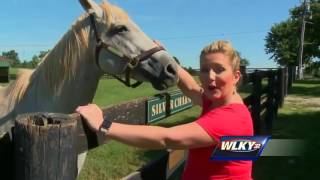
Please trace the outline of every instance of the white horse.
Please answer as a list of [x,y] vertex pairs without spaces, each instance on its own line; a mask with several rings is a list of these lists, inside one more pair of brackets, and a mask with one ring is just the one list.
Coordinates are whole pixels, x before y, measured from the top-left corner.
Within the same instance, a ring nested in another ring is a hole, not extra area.
[[107,2],[103,2],[100,6],[91,0],[80,0],[81,4],[87,12],[79,18],[51,51],[47,54],[39,65],[34,71],[24,71],[14,83],[4,88],[0,88],[0,137],[9,132],[14,125],[13,121],[18,114],[26,113],[39,112],[73,113],[76,107],[80,105],[84,105],[92,102],[99,80],[104,73],[116,75],[119,74],[125,74],[126,79],[122,80],[130,87],[130,77],[139,81],[149,81],[155,89],[161,90],[174,85],[177,81],[176,65],[172,56],[161,47],[156,44],[147,36],[138,27],[128,16],[123,10]]

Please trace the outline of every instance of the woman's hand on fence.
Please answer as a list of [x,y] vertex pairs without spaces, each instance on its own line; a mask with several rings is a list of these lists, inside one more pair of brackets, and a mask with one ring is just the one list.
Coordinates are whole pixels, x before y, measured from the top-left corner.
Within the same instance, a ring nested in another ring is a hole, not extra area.
[[101,109],[95,104],[89,104],[85,106],[79,106],[76,110],[76,112],[80,114],[86,121],[91,129],[96,132],[99,132],[101,125],[103,121],[103,113]]

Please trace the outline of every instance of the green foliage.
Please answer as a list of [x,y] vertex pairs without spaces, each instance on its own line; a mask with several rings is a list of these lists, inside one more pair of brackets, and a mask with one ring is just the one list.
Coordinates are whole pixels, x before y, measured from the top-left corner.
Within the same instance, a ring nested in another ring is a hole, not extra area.
[[249,60],[245,58],[241,58],[240,61],[240,66],[249,66],[250,65]]
[[317,61],[310,63],[306,69],[306,73],[311,75],[315,77],[320,77],[320,61]]
[[199,71],[196,69],[191,68],[193,67],[187,67],[189,68],[184,67],[184,68],[189,74],[194,75],[194,76],[198,74]]
[[40,51],[38,55],[35,55],[33,56],[31,61],[23,60],[22,62],[19,58],[18,52],[17,52],[14,50],[9,50],[11,51],[3,52],[2,51],[2,56],[7,58],[11,61],[10,62],[11,67],[20,68],[36,68],[39,63],[45,56],[50,50],[44,51]]
[[249,66],[250,64],[249,60],[247,58],[243,57],[239,51],[237,51],[235,52],[239,55],[240,59],[240,66]]
[[34,55],[32,59],[29,64],[29,66],[31,66],[33,68],[37,67],[37,66],[46,55],[46,54],[50,52],[50,50],[46,50],[48,51],[39,51],[41,52],[37,55]]
[[21,62],[20,61],[19,56],[18,58],[18,53],[14,50],[9,50],[11,51],[3,52],[2,51],[2,56],[8,58],[10,61],[11,59],[10,63],[11,67],[15,67],[19,66]]
[[40,51],[39,54],[33,56],[31,61],[24,61],[17,67],[25,68],[29,68],[33,69],[36,68],[41,61],[50,50],[46,50],[48,51]]
[[266,38],[266,53],[271,54],[271,58],[275,60],[278,64],[283,65],[297,65],[298,52],[299,48],[299,32],[298,23],[294,21],[290,20],[288,20],[277,24],[276,24],[271,28],[271,32],[269,32]]
[[[266,53],[271,54],[271,58],[276,62],[281,65],[297,65],[300,40],[301,27],[302,21],[302,15],[304,8],[303,6],[298,6],[290,10],[290,18],[274,25],[266,37],[266,41],[265,48]],[[319,37],[320,29],[320,0],[312,0],[310,3],[310,11],[306,13],[306,21],[311,23],[306,23],[305,33],[304,50],[303,57],[304,63],[309,63],[312,59],[316,57],[320,57],[320,35]]]
[[249,66],[250,64],[249,60],[246,58],[244,58],[240,56],[240,66]]

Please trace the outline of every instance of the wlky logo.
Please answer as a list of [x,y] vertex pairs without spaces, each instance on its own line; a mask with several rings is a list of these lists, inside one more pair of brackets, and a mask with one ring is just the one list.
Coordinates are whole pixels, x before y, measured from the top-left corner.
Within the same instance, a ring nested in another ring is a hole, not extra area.
[[269,136],[223,136],[220,142],[216,147],[211,157],[211,160],[256,160],[261,154],[269,139]]

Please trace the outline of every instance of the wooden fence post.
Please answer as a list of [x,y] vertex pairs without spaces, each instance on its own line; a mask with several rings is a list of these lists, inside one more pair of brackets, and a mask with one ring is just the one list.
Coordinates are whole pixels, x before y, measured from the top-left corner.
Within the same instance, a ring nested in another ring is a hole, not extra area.
[[7,134],[0,135],[0,172],[1,170],[0,177],[1,177],[0,179],[12,180],[14,177],[14,161],[13,163],[14,155],[14,145],[8,132]]
[[284,97],[287,96],[288,92],[288,83],[289,85],[288,79],[289,81],[288,67],[285,67],[284,70]]
[[284,102],[284,70],[283,68],[279,68],[277,72],[277,91],[276,95],[277,103],[277,110],[280,107],[282,107]]
[[68,115],[54,114],[40,115],[42,114],[32,114],[28,115],[22,115],[17,117],[15,125],[15,165],[16,175],[15,179],[20,180],[42,180],[44,179],[49,180],[53,179],[66,180],[71,180],[76,179],[77,173],[77,167],[76,138],[76,121],[71,121]]
[[276,72],[272,71],[268,71],[268,86],[267,103],[267,107],[265,120],[266,130],[267,134],[271,134],[272,132],[272,128],[273,120],[275,116],[275,107],[274,109],[275,103],[275,76]]
[[243,82],[247,82],[247,75],[246,70],[246,66],[240,66],[241,77],[241,81],[240,84],[243,84]]
[[294,79],[294,66],[289,66],[288,69],[288,90],[291,90]]
[[260,134],[261,132],[260,120],[261,104],[260,105],[262,87],[261,80],[262,80],[260,75],[259,71],[256,70],[253,74],[252,79],[253,77],[253,87],[252,98],[253,96],[252,103],[252,112],[251,112],[253,120],[254,129],[254,133],[256,134]]

